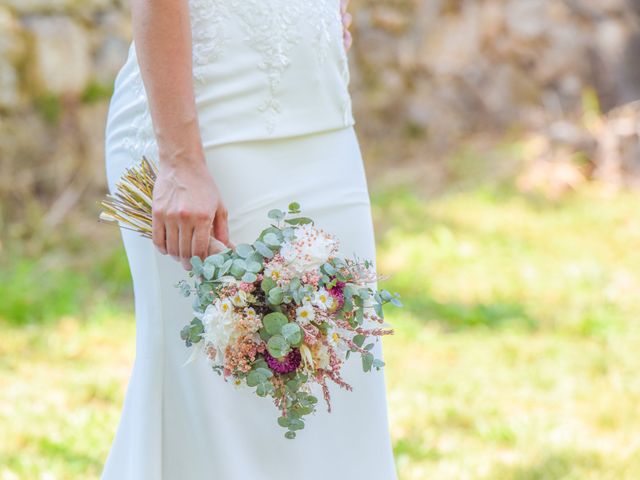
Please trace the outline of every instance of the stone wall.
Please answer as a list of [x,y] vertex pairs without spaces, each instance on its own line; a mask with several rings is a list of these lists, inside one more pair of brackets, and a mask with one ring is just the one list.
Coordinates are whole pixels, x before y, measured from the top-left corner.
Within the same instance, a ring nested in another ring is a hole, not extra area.
[[[599,141],[583,122],[585,93],[594,90],[604,112],[640,97],[640,37],[638,33],[639,0],[352,0],[355,44],[351,53],[352,89],[360,132],[373,157],[376,145],[394,146],[398,158],[436,158],[458,147],[466,138],[481,133],[499,136],[515,132],[537,132],[550,139],[557,125],[570,125],[574,135],[564,136],[575,150],[590,144],[585,154],[598,161]],[[6,209],[20,215],[42,216],[49,225],[56,225],[87,191],[98,194],[104,189],[102,143],[107,104],[115,75],[124,60],[132,33],[126,0],[0,0],[0,198]]]

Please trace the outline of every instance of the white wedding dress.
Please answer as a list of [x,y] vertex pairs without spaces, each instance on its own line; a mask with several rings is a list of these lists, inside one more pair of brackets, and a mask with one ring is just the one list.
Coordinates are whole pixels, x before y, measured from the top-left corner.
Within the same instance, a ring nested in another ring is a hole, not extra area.
[[[228,209],[231,240],[236,243],[251,242],[268,223],[267,212],[273,208],[286,208],[290,201],[300,202],[304,213],[341,240],[341,254],[376,260],[368,190],[350,105],[348,64],[342,41],[339,0],[190,0],[193,41],[193,72],[198,113],[207,162]],[[102,480],[394,480],[396,476],[388,428],[384,372],[363,373],[358,356],[346,363],[344,378],[354,387],[351,393],[330,384],[333,412],[328,414],[322,403],[295,440],[284,439],[284,430],[276,424],[277,410],[269,399],[259,398],[249,389],[236,388],[214,373],[202,359],[183,366],[190,353],[179,336],[180,329],[191,320],[191,299],[182,297],[174,285],[186,275],[179,263],[158,253],[150,241],[123,229],[122,234],[133,277],[137,331],[135,361],[126,394],[120,423],[102,474]],[[117,76],[106,127],[106,163],[109,187],[112,191],[124,169],[136,163],[144,155],[157,159],[157,150],[145,94],[132,42],[126,62]],[[373,352],[382,358],[380,342]]]

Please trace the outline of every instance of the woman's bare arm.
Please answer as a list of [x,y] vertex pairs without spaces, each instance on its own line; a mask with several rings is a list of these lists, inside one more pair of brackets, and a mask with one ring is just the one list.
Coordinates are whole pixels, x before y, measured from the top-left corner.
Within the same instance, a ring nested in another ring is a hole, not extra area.
[[193,87],[192,66],[192,44],[188,0],[132,0],[133,35],[138,60],[149,103],[149,107],[158,144],[160,170],[154,191],[153,206],[153,242],[162,253],[169,254],[189,268],[189,259],[194,255],[203,257],[224,246],[209,243],[210,234],[225,244],[229,244],[226,208],[221,200],[218,187],[207,169],[199,127]]

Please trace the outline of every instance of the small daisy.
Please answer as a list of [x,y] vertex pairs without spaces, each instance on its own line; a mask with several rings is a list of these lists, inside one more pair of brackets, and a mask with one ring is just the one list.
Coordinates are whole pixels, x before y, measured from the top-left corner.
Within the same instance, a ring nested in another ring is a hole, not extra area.
[[233,304],[229,298],[225,298],[224,300],[220,301],[219,308],[220,312],[224,315],[232,312],[233,308]]
[[237,307],[242,307],[246,305],[247,298],[247,294],[245,291],[238,289],[234,296],[231,298],[231,302]]
[[320,288],[315,294],[313,299],[313,303],[317,306],[324,310],[331,308],[334,302],[333,298],[325,288]]
[[310,302],[304,302],[303,305],[297,308],[296,311],[297,320],[302,324],[307,324],[315,318],[315,313],[313,307]]
[[283,277],[283,266],[280,264],[275,262],[270,264],[266,267],[264,272],[265,276],[269,277],[277,282],[279,280]]

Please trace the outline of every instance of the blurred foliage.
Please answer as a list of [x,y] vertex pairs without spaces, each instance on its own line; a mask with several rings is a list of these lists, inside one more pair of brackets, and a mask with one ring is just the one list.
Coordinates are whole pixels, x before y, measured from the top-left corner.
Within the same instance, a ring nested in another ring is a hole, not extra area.
[[[637,320],[640,314],[640,254],[635,247],[640,239],[640,221],[634,207],[640,198],[638,193],[610,193],[594,185],[555,200],[541,196],[520,194],[500,182],[459,190],[428,200],[414,184],[372,188],[373,212],[376,223],[379,271],[390,276],[384,287],[401,293],[406,309],[388,312],[398,334],[384,341],[391,428],[400,479],[555,480],[631,480],[640,477],[640,392]],[[97,478],[112,442],[134,353],[134,331],[127,264],[114,228],[100,226],[102,241],[86,226],[81,233],[69,231],[71,253],[64,255],[52,244],[42,246],[38,256],[7,255],[3,261],[0,301],[0,385],[4,389],[0,402],[0,479]]]

